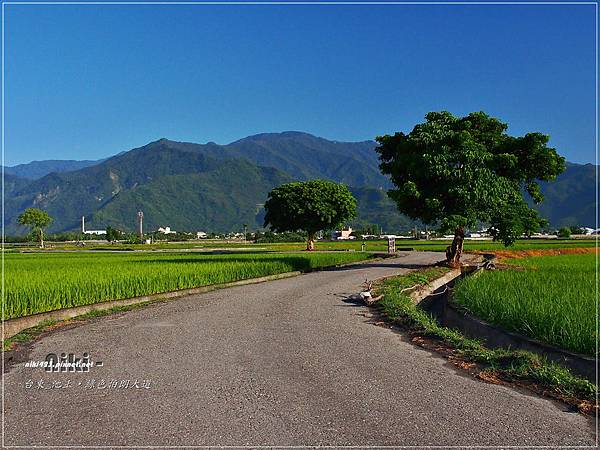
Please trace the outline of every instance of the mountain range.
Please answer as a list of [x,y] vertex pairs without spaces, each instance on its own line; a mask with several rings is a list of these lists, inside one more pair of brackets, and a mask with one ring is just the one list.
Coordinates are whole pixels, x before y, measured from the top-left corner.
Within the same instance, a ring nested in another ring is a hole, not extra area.
[[[328,179],[347,184],[358,200],[359,214],[353,225],[376,223],[386,231],[407,230],[414,222],[397,212],[395,205],[385,194],[391,186],[389,179],[380,173],[374,141],[352,142],[332,141],[301,132],[260,133],[225,145],[177,142],[164,139],[97,161],[39,161],[5,168],[5,231],[7,235],[22,234],[27,230],[17,225],[16,218],[26,207],[37,207],[47,210],[55,219],[48,232],[74,231],[80,228],[81,217],[86,216],[87,229],[103,229],[108,225],[125,230],[134,230],[137,210],[144,211],[145,229],[152,230],[162,226],[189,231],[199,230],[221,232],[239,230],[244,223],[251,229],[261,227],[264,214],[263,205],[270,190],[274,187],[293,180]],[[595,221],[595,165],[568,164],[567,170],[554,183],[546,183],[541,187],[546,197],[538,210],[556,226],[569,225],[592,225]]]

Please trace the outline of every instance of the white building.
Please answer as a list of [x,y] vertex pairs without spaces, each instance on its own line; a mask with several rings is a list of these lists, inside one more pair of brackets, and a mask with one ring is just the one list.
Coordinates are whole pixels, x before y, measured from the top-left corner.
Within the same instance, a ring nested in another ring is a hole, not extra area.
[[197,239],[203,239],[208,237],[208,235],[207,233],[202,231],[197,231],[196,234]]
[[165,234],[176,234],[176,231],[172,230],[171,230],[170,226],[165,226],[167,227],[159,227],[157,231],[157,232]]
[[336,231],[332,232],[331,237],[332,240],[346,240],[355,239],[355,236],[351,236],[352,231],[353,231],[351,227],[347,227],[339,231]]
[[82,234],[93,235],[106,235],[106,230],[86,230],[85,227],[85,216],[82,216],[81,228]]

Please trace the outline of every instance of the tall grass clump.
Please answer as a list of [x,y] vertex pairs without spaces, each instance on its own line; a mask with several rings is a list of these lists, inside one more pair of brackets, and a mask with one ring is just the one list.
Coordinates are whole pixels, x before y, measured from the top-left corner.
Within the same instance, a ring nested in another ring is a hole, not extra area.
[[358,252],[320,253],[207,255],[190,253],[105,253],[76,252],[72,253],[32,253],[28,254],[6,253],[5,258],[5,281],[4,318],[9,319],[59,309],[113,300],[223,283],[293,271],[304,271],[321,267],[363,260],[367,258],[368,254]]
[[595,254],[579,254],[577,255],[539,256],[506,261],[521,269],[487,271],[476,277],[467,277],[457,283],[454,296],[454,302],[487,321],[534,338],[572,351],[594,356],[596,350],[595,265]]

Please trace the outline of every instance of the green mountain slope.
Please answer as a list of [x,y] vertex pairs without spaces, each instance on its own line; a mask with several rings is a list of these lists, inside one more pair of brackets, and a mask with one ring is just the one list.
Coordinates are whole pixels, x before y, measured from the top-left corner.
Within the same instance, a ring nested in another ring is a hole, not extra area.
[[[352,223],[356,225],[371,223],[380,225],[384,231],[393,232],[412,228],[413,222],[398,213],[395,204],[386,196],[389,180],[380,174],[373,141],[353,143],[334,142],[299,132],[254,135],[227,145],[182,143],[162,139],[75,171],[50,173],[40,179],[31,181],[5,173],[5,230],[7,234],[23,234],[25,229],[17,226],[16,217],[26,208],[31,206],[45,209],[56,219],[48,231],[55,232],[79,229],[82,214],[86,216],[88,229],[103,228],[110,225],[126,230],[134,230],[136,211],[142,210],[147,231],[164,225],[181,230],[227,231],[238,230],[244,222],[251,228],[261,227],[263,213],[257,205],[264,203],[269,190],[287,181],[321,178],[342,182],[349,186],[358,200],[359,217]],[[542,189],[547,199],[538,207],[554,226],[574,224],[592,226],[595,222],[595,166],[569,164],[567,170],[556,182],[543,184]]]
[[559,176],[555,182],[542,184],[542,191],[545,197],[544,201],[535,207],[540,211],[541,215],[549,220],[552,225],[556,227],[574,225],[579,225],[591,227],[595,227],[596,201],[596,190],[598,186],[596,179],[596,166],[592,164],[577,164],[567,163],[567,170]]
[[415,226],[416,222],[401,214],[399,214],[395,203],[387,196],[387,191],[383,189],[367,186],[353,187],[350,189],[357,200],[358,206],[358,218],[351,223],[357,228],[369,224],[377,224],[383,232],[390,233],[394,233],[400,231],[406,231],[411,229]]
[[154,230],[161,226],[169,226],[175,230],[205,230],[222,232],[242,229],[243,224],[247,224],[253,228],[261,226],[264,215],[262,205],[266,200],[268,192],[274,187],[293,180],[290,176],[276,169],[260,167],[243,160],[230,160],[214,170],[204,172],[164,176],[150,182],[120,193],[93,215],[92,224],[99,227],[109,225],[122,229],[132,229],[135,224],[135,211],[144,210],[145,229]]
[[5,172],[4,177],[4,192],[5,198],[10,197],[15,193],[25,188],[30,182],[30,180],[17,176]]
[[31,180],[38,179],[53,172],[61,172],[74,171],[100,163],[103,160],[92,161],[94,160],[44,160],[42,161],[33,161],[29,163],[12,166],[8,166],[4,168],[6,174],[8,174]]
[[46,210],[56,219],[48,229],[52,232],[79,229],[82,214],[88,217],[112,201],[118,194],[166,175],[201,172],[218,168],[223,162],[199,153],[188,153],[171,149],[160,143],[155,143],[109,159],[99,164],[76,171],[61,173],[52,173],[13,192],[11,196],[5,199],[5,227],[7,234],[22,233],[23,229],[17,226],[16,219],[19,213],[27,207],[38,207]]
[[175,150],[192,153],[200,153],[216,159],[236,159],[243,158],[253,162],[260,166],[273,167],[285,172],[299,180],[322,178],[331,179],[354,186],[369,185],[377,187],[389,187],[389,179],[379,172],[377,155],[373,150],[376,144],[372,141],[356,142],[343,142],[331,141],[302,132],[284,132],[282,133],[268,133],[250,136],[227,145],[220,145],[212,143],[200,144],[170,141],[163,139],[141,148],[147,149],[162,146]]

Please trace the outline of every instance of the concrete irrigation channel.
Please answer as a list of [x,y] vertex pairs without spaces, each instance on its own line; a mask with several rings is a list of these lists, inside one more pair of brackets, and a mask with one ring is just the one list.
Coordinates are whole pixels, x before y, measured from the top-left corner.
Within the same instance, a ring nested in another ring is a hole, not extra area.
[[[23,361],[12,366],[5,375],[4,446],[144,446],[162,448],[169,446],[433,446],[594,446],[594,428],[590,418],[566,410],[564,405],[505,386],[484,383],[461,373],[443,358],[411,344],[404,336],[374,322],[379,320],[368,307],[350,300],[365,281],[405,273],[440,261],[442,253],[414,252],[400,254],[397,258],[371,262],[262,283],[228,288],[187,297],[89,321],[79,326],[49,334],[34,344]],[[87,352],[92,361],[102,361],[102,366],[94,366],[86,373],[46,373],[43,369],[26,367],[24,362],[44,360],[48,354],[70,353],[79,357]]]
[[501,327],[489,323],[471,314],[465,309],[452,302],[452,288],[456,279],[460,276],[478,276],[484,269],[479,268],[474,271],[470,270],[462,274],[453,272],[439,279],[423,293],[417,292],[415,303],[432,314],[441,325],[459,330],[466,336],[483,341],[489,348],[508,348],[524,350],[543,355],[549,360],[568,368],[575,374],[592,382],[596,383],[596,358],[572,352],[541,342],[518,333],[506,330]]

